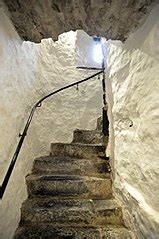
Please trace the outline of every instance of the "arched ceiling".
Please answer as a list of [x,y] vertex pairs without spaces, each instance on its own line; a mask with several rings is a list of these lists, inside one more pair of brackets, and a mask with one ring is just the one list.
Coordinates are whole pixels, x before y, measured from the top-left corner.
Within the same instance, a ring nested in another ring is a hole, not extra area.
[[134,29],[144,22],[145,19],[152,7],[153,0],[24,0],[4,0],[4,2],[8,7],[12,21],[19,34],[23,39],[35,42],[40,42],[44,38],[52,37],[55,41],[59,34],[71,30],[82,29],[92,36],[96,34],[107,38],[108,39],[114,39],[124,41]]

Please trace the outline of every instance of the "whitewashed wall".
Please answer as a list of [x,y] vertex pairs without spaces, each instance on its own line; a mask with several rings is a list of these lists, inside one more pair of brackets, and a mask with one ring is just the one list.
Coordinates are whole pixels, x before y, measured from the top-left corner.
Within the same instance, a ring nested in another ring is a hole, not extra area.
[[[37,68],[36,49],[32,43],[28,44],[28,47],[22,42],[9,21],[1,2],[0,3],[0,87],[1,91],[0,96],[0,179],[1,183],[18,141],[18,133],[22,128],[29,109],[34,100],[30,96],[32,93],[32,86],[35,76],[35,69]],[[15,170],[12,176],[8,187],[2,201],[0,201],[0,238],[5,239],[10,239],[19,219],[19,210],[21,203],[26,198],[26,191],[24,177],[30,168],[31,166],[31,160],[34,155],[30,138],[28,138],[27,143],[20,156]],[[32,142],[35,143],[34,136]]]
[[[153,17],[154,11],[159,17],[159,7],[157,6],[147,20],[143,27],[128,40],[126,44],[116,41],[108,41],[108,49],[109,55],[108,57],[107,94],[109,106],[110,131],[111,135],[110,139],[109,150],[114,176],[114,186],[116,195],[125,205],[125,220],[131,227],[135,233],[137,238],[142,239],[155,239],[159,238],[159,174],[159,95],[159,76],[158,45],[158,29],[159,19]],[[137,35],[139,39],[143,37],[143,30],[151,23],[152,28],[148,35],[145,35],[144,41],[137,47]]]
[[[51,39],[43,40],[41,44],[36,44],[28,42],[22,42],[8,19],[6,12],[0,1],[0,85],[1,89],[0,100],[0,173],[0,181],[2,181],[18,141],[18,135],[22,130],[33,104],[43,96],[61,87],[90,75],[95,72],[88,72],[76,69],[75,64],[75,50],[76,32],[66,33],[60,36],[58,42],[53,42]],[[95,128],[96,120],[100,115],[102,106],[101,86],[100,81],[96,78],[80,86],[78,92],[75,87],[60,94],[45,102],[35,115],[34,119],[19,157],[8,187],[2,201],[0,201],[0,239],[7,239],[11,238],[18,224],[20,217],[20,210],[21,204],[27,196],[25,181],[25,177],[31,170],[33,159],[39,156],[49,154],[50,142],[70,142],[72,139],[72,131],[76,128],[83,128],[88,129]]]

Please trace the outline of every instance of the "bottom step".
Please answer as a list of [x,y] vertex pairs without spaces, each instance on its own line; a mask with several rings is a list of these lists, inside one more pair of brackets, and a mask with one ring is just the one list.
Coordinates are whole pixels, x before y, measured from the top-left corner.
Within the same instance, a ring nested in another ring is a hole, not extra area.
[[76,228],[64,227],[66,228],[56,227],[56,228],[52,225],[47,225],[41,224],[43,225],[35,226],[30,226],[26,225],[26,227],[19,227],[16,232],[14,238],[15,239],[66,239],[132,239],[132,238],[129,232],[126,228],[120,227],[116,228],[108,226],[107,227],[97,228]]

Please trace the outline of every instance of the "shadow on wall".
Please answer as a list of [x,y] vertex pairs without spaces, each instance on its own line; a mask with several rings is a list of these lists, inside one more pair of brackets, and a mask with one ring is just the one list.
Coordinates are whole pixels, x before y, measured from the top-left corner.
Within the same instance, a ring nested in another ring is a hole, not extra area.
[[159,23],[158,19],[159,13],[159,6],[158,1],[156,1],[154,9],[152,10],[146,22],[144,23],[142,27],[141,27],[134,33],[128,38],[125,44],[125,49],[130,50],[135,49],[139,49],[148,55],[154,58],[158,61],[159,61],[159,45],[157,44],[159,41]]

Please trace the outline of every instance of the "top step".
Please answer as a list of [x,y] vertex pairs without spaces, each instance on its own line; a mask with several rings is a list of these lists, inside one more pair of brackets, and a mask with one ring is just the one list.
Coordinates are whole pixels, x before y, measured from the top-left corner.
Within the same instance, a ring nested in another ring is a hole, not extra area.
[[101,131],[99,130],[84,130],[76,129],[75,131],[74,129],[73,135],[73,139],[72,143],[76,143],[93,144],[102,144],[103,142],[103,136]]
[[79,158],[83,158],[87,159],[87,158],[91,159],[95,159],[98,157],[105,157],[105,146],[98,144],[89,144],[71,143],[72,144],[66,143],[52,143],[51,146],[51,152],[50,154],[54,156],[60,156],[58,155],[73,157]]

